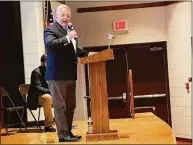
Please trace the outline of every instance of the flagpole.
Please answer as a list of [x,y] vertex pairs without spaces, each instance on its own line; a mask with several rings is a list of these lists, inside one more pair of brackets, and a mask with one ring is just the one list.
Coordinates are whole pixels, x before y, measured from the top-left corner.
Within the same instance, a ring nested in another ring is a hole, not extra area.
[[45,29],[48,25],[47,26],[48,17],[48,13],[49,9],[48,11],[49,7],[48,1],[46,1],[46,6],[47,10],[46,15],[46,20],[45,18],[46,22],[45,20],[46,24],[45,22]]
[[42,5],[43,11],[42,9],[43,13],[43,20],[44,30],[45,28],[45,3],[46,2],[42,1]]
[[42,1],[43,5],[42,8],[43,6],[43,16],[44,26],[44,30],[47,26],[48,14],[48,1]]

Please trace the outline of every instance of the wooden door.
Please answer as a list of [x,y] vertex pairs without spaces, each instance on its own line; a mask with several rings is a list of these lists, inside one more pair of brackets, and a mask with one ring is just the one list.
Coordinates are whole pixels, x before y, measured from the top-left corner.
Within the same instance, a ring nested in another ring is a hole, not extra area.
[[108,101],[109,109],[109,118],[123,118],[131,116],[129,115],[127,110],[125,110],[125,106],[123,103],[122,97],[126,91],[127,87],[126,84],[127,68],[127,64],[126,60],[127,58],[126,53],[126,49],[116,48],[113,50],[114,54],[114,60],[107,61],[106,64],[107,83],[108,98],[111,99]]
[[[155,44],[151,43],[153,44],[148,44],[140,45],[133,47],[129,48],[128,46],[127,50],[128,68],[132,69],[133,75],[133,84],[135,100],[135,107],[150,106],[155,106],[157,115],[159,117],[163,120],[169,124],[170,124],[170,116],[169,118],[170,111],[169,107],[170,109],[169,95],[167,85],[168,79],[167,66],[167,62],[165,57],[166,55],[166,45],[165,45],[161,43]],[[154,98],[149,98],[144,95],[149,95],[153,97]]]

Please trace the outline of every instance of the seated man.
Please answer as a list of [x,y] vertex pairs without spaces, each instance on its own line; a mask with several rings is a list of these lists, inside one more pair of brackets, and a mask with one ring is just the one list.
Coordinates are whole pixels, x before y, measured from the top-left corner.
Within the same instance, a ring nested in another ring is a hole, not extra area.
[[42,55],[41,58],[41,66],[38,67],[32,71],[31,76],[31,82],[28,94],[27,100],[28,108],[32,110],[36,110],[38,108],[38,104],[42,106],[44,110],[45,121],[44,122],[45,127],[44,130],[46,132],[54,132],[57,130],[53,127],[54,121],[52,111],[52,100],[49,89],[48,90],[48,85],[45,79],[45,75],[47,62],[46,61],[47,57],[46,55]]

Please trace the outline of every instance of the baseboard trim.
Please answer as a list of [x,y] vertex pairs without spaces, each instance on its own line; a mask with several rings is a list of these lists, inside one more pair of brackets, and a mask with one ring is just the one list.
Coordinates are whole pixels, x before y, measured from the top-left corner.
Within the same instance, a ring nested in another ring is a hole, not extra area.
[[192,143],[192,139],[185,138],[177,137],[176,138],[177,141],[182,141]]

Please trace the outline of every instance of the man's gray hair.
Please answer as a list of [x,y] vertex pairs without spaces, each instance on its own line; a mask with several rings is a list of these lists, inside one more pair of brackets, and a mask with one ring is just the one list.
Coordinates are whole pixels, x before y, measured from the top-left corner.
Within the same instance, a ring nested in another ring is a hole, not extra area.
[[56,7],[55,12],[55,16],[60,10],[60,9],[64,8],[69,10],[71,13],[71,11],[70,7],[64,4],[60,4],[60,5]]

